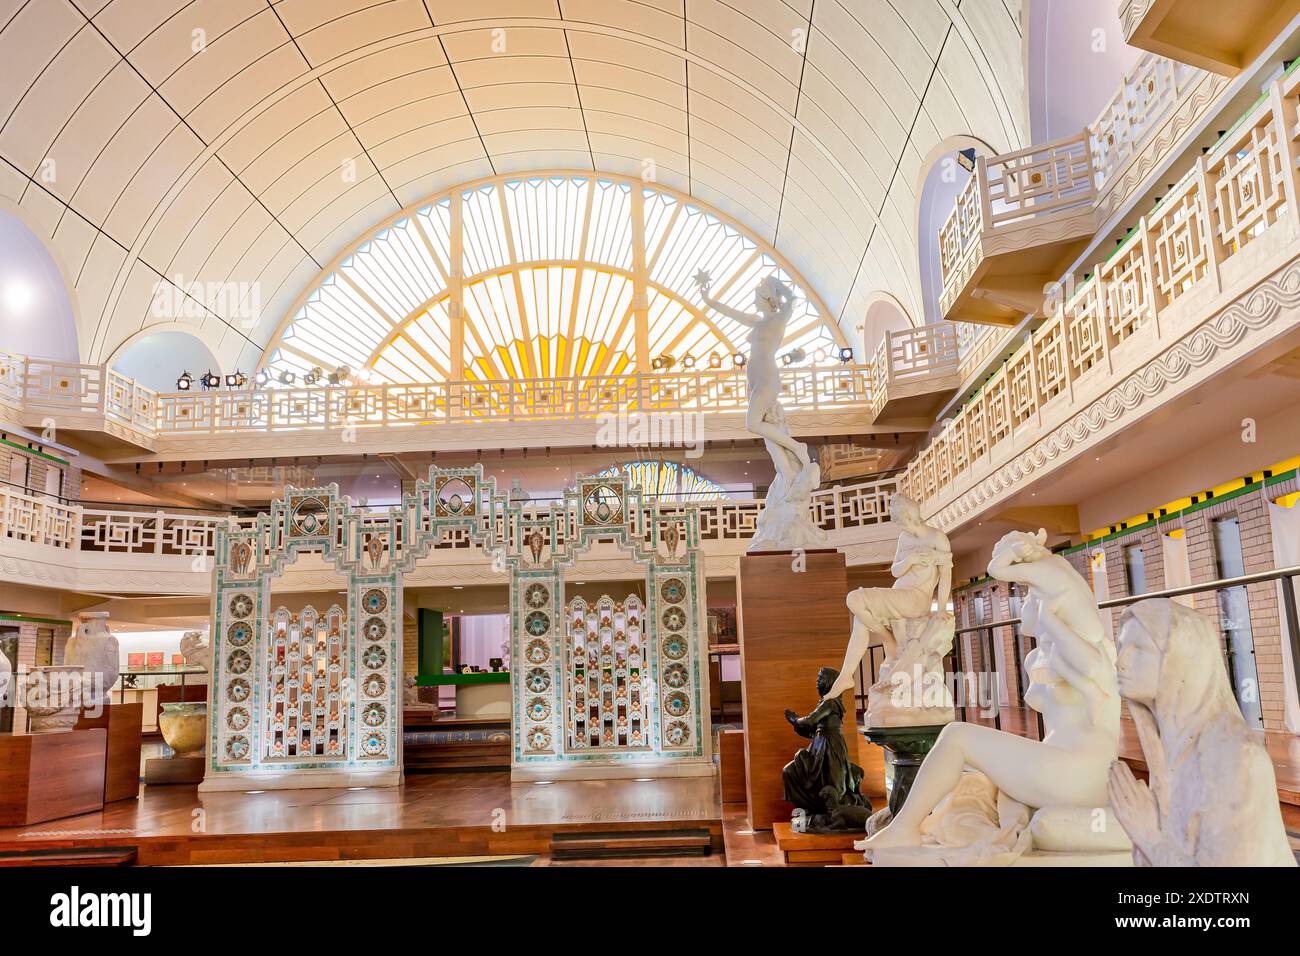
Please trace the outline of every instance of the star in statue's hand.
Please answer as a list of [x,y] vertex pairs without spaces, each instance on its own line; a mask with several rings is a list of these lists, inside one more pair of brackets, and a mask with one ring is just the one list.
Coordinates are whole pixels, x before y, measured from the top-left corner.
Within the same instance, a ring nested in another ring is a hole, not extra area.
[[711,276],[706,269],[701,269],[693,276],[693,280],[697,288],[706,291],[711,284]]

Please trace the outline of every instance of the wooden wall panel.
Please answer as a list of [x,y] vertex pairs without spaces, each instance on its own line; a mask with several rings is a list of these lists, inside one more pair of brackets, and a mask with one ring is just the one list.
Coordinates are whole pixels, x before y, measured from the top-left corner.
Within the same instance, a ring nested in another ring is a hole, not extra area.
[[[773,821],[789,820],[792,806],[782,798],[781,769],[807,741],[796,734],[783,717],[786,707],[804,715],[818,703],[815,681],[820,666],[840,666],[850,631],[850,614],[845,604],[848,588],[845,556],[836,550],[806,552],[803,556],[804,570],[795,570],[795,557],[789,552],[750,553],[740,559],[737,584],[738,625],[740,633],[747,788],[750,824],[753,829],[771,829]],[[843,696],[847,716],[853,713],[852,691]],[[846,733],[854,733],[854,721],[847,719]]]

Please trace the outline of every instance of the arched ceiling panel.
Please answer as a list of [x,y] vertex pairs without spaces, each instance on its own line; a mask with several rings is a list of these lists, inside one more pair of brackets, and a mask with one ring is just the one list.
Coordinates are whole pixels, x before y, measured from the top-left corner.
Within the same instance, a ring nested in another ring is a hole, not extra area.
[[215,282],[257,289],[258,315],[233,314],[200,290],[201,325],[224,363],[253,364],[304,283],[365,230],[427,195],[479,178],[549,167],[639,175],[707,202],[770,242],[815,284],[836,320],[850,333],[870,292],[887,288],[919,315],[914,219],[916,166],[938,138],[969,133],[1003,149],[1023,144],[1019,4],[1016,0],[575,0],[14,0],[0,8],[0,53],[8,79],[0,93],[0,191],[50,228],[46,238],[76,278],[83,359],[99,361],[160,317],[138,310],[137,284],[166,283],[202,290]]

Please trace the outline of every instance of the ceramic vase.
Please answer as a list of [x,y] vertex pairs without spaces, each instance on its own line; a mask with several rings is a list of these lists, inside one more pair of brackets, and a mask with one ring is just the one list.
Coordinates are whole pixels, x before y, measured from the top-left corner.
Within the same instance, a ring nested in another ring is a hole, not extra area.
[[185,756],[197,754],[203,750],[207,732],[207,702],[175,702],[162,704],[162,713],[159,718],[159,728],[164,740],[177,756]]
[[83,670],[83,688],[86,706],[106,704],[110,701],[112,689],[119,677],[119,642],[108,630],[108,612],[81,612],[77,632],[68,641],[64,657],[65,663],[80,665]]

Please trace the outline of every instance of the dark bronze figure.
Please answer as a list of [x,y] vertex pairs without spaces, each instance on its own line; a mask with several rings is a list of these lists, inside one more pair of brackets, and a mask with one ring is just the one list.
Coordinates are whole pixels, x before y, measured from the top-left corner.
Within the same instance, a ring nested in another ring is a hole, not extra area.
[[811,743],[796,753],[793,760],[783,769],[784,798],[806,812],[809,831],[862,830],[871,812],[870,801],[858,791],[864,776],[863,769],[851,762],[842,729],[844,707],[840,697],[826,699],[825,695],[838,677],[837,669],[824,666],[817,674],[817,689],[821,702],[808,716],[800,717],[792,710],[785,710],[786,719],[800,736],[811,739]]

